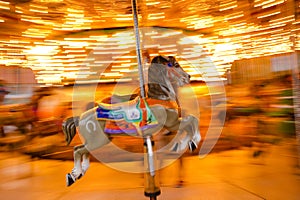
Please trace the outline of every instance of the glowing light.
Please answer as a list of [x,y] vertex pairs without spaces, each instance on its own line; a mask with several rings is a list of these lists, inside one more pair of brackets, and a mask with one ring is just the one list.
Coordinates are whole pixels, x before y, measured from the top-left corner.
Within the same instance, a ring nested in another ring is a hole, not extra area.
[[[3,38],[0,42],[0,63],[7,65],[17,63],[25,67],[31,67],[36,73],[40,83],[56,83],[61,74],[68,78],[76,78],[79,69],[84,69],[86,73],[82,73],[77,78],[90,82],[99,82],[92,69],[109,66],[107,75],[113,78],[103,76],[106,82],[126,79],[112,76],[127,73],[136,72],[136,56],[132,51],[135,47],[135,38],[132,29],[115,29],[111,27],[132,27],[132,14],[126,11],[128,2],[120,1],[116,7],[113,6],[107,9],[107,4],[99,1],[85,7],[86,2],[69,4],[73,1],[55,0],[40,0],[22,4],[12,5],[9,1],[0,1],[0,8],[5,12],[10,12],[11,19],[1,15],[0,22],[4,28],[21,31],[14,33],[4,33],[10,35],[9,39]],[[284,0],[256,0],[252,3],[233,0],[223,0],[216,3],[210,3],[202,0],[190,1],[165,1],[145,0],[144,5],[140,7],[139,18],[143,20],[143,26],[176,27],[182,29],[162,31],[158,28],[143,31],[141,39],[144,48],[156,50],[149,53],[152,58],[160,53],[168,55],[182,56],[190,61],[179,60],[192,75],[194,80],[200,77],[193,71],[193,67],[207,68],[214,66],[220,73],[224,72],[234,60],[284,53],[292,51],[293,46],[296,50],[300,50],[299,33],[299,26],[300,22],[291,11],[292,2]],[[167,43],[169,38],[175,38],[179,36],[178,41],[174,44]],[[13,23],[14,17],[22,22],[15,29]],[[290,36],[295,33],[295,42],[293,45]],[[67,6],[53,6],[49,3],[60,5],[65,2]],[[177,55],[179,45],[181,49],[181,55]],[[295,5],[295,9],[299,9],[299,5]],[[249,9],[254,7],[253,13]],[[110,30],[101,30],[107,28]],[[179,12],[171,13],[178,10]]]
[[57,46],[36,46],[28,50],[23,51],[28,54],[37,55],[52,55],[57,53]]

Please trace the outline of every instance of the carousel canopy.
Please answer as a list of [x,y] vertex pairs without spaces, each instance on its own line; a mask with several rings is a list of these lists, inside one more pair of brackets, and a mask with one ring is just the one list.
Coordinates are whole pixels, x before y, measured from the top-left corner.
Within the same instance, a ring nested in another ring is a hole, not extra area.
[[[84,1],[72,0],[12,0],[8,1],[0,1],[0,64],[4,66],[17,65],[24,67],[30,67],[35,73],[39,83],[57,83],[67,79],[78,79],[94,81],[100,80],[107,81],[116,81],[125,77],[130,78],[132,73],[137,73],[134,48],[135,43],[133,29],[132,7],[130,0],[88,0]],[[203,0],[137,0],[138,14],[141,35],[142,49],[148,50],[151,56],[162,54],[176,55],[182,61],[182,65],[196,80],[201,79],[203,70],[195,70],[192,66],[203,67],[213,65],[221,76],[230,66],[234,60],[286,53],[299,49],[298,32],[300,22],[298,18],[299,2],[294,0],[219,0],[215,1]],[[104,69],[100,76],[95,71],[100,65]]]

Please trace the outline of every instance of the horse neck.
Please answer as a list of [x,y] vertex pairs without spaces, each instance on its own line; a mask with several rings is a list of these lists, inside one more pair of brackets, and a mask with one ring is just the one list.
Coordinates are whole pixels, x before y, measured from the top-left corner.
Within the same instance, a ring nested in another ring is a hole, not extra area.
[[[149,87],[147,91],[147,95],[149,98],[153,98],[153,99],[169,101],[170,100],[175,100],[176,98],[176,92],[178,91],[173,88],[170,88],[169,87],[167,92],[167,88],[159,84],[154,84],[157,86],[155,87]],[[172,87],[172,83],[171,86]]]
[[151,66],[150,67],[148,73],[148,88],[147,93],[150,98],[161,100],[175,100],[179,86],[177,82],[176,76],[177,76],[181,75],[177,73],[175,69],[170,69],[164,65],[158,63]]

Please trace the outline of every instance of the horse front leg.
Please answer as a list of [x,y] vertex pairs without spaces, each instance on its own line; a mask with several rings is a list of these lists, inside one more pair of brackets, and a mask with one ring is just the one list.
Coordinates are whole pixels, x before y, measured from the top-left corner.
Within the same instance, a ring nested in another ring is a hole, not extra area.
[[[75,146],[74,149],[74,166],[71,172],[66,175],[66,182],[67,186],[70,186],[83,176],[89,166],[89,161],[87,161],[89,153],[90,152],[86,149],[85,145],[81,145],[79,146]],[[83,166],[82,165],[82,158],[84,159]]]
[[199,123],[197,118],[191,115],[189,115],[187,121],[188,119],[188,123],[184,128],[187,132],[189,136],[190,139],[188,143],[189,147],[189,148],[191,152],[198,148],[198,144],[200,143],[201,139],[201,135],[199,129]]
[[[192,152],[196,149],[197,149],[199,143],[201,139],[200,131],[199,130],[198,119],[195,117],[191,115],[189,115],[181,119],[179,130],[179,136],[181,139],[180,143],[179,143],[181,148],[178,149],[182,150],[184,147],[184,150],[187,146],[189,148],[190,152]],[[183,136],[181,135],[185,133],[185,135]]]
[[171,118],[170,114],[175,111],[169,110],[168,111],[169,115],[168,116],[166,126],[167,129],[172,131],[177,130],[177,134],[173,140],[172,142],[173,144],[171,148],[171,151],[179,152],[184,150],[188,147],[191,152],[195,150],[197,147],[201,139],[201,136],[199,131],[198,120],[197,118],[191,115],[189,115],[183,118],[175,118],[175,113]]

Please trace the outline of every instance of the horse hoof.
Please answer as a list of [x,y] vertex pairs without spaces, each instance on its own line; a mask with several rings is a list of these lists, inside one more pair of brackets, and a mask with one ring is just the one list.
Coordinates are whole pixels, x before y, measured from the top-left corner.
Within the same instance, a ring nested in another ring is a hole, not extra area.
[[66,175],[66,183],[68,187],[72,185],[74,182],[75,184],[75,181],[80,179],[83,175],[81,174],[76,178],[72,175],[69,173]]
[[75,179],[69,172],[66,176],[66,184],[68,187],[72,185],[75,181]]
[[171,152],[176,152],[176,154],[179,150],[179,145],[177,142],[176,145],[175,143],[171,149]]
[[83,175],[84,174],[80,174],[77,178],[79,180]]
[[189,148],[190,152],[192,152],[197,149],[197,145],[194,141],[190,141],[189,144]]

